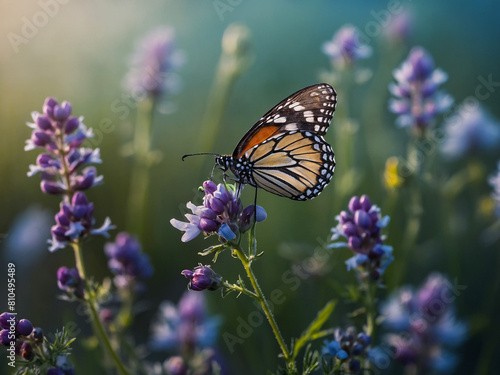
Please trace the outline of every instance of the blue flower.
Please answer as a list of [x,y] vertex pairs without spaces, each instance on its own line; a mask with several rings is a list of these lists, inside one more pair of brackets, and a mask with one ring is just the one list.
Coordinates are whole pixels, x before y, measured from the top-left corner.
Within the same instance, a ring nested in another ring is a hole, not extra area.
[[351,371],[357,371],[360,367],[360,361],[368,357],[367,347],[371,344],[371,337],[363,332],[357,333],[355,327],[350,327],[345,330],[339,328],[335,329],[334,336],[334,340],[324,342],[322,349],[322,355],[324,356],[329,355],[335,358],[335,360],[340,366],[344,366]]
[[[392,247],[382,244],[385,238],[381,233],[381,229],[387,226],[390,220],[388,216],[382,217],[378,206],[372,205],[368,196],[364,195],[360,197],[353,196],[349,203],[349,212],[343,210],[336,218],[339,224],[334,228],[332,228],[332,235],[331,240],[336,241],[328,245],[329,248],[333,248],[348,247],[356,254],[346,261],[347,270],[356,269],[361,271],[363,276],[368,276],[374,280],[378,280],[388,266],[393,260],[392,251]],[[346,241],[337,241],[342,238],[346,239]]]
[[351,25],[345,25],[337,31],[337,33],[333,36],[332,40],[324,43],[322,48],[324,53],[328,56],[334,65],[341,69],[354,65],[358,61],[370,57],[372,53],[372,48],[361,41],[360,36],[355,27]]
[[500,145],[500,123],[492,118],[477,102],[475,105],[467,105],[464,103],[459,108],[456,114],[455,114],[444,123],[444,129],[445,135],[441,150],[444,155],[450,159],[455,159],[468,156],[472,154],[497,149]]
[[409,56],[393,74],[397,83],[390,83],[389,90],[395,97],[390,100],[389,105],[389,110],[399,116],[396,120],[396,124],[401,127],[411,127],[420,135],[428,128],[435,117],[449,109],[453,103],[452,97],[439,90],[439,86],[445,82],[448,78],[446,73],[440,69],[434,69],[434,63],[431,56],[422,47],[415,47],[410,52]]
[[157,318],[152,327],[152,331],[151,348],[158,350],[169,350],[174,349],[189,350],[200,349],[213,346],[216,340],[220,319],[217,317],[208,317],[206,311],[206,302],[204,294],[188,291],[182,297],[177,307],[172,303],[167,301],[162,303]]
[[500,216],[500,162],[498,162],[498,169],[497,173],[493,175],[489,178],[489,182],[492,187],[493,187],[493,191],[492,195],[496,202],[497,207],[496,208],[496,213],[499,218]]
[[465,324],[456,320],[451,297],[454,291],[454,286],[444,277],[437,273],[428,277],[425,283],[415,292],[407,287],[402,288],[391,296],[387,302],[381,306],[381,313],[383,320],[383,326],[389,333],[384,337],[384,341],[394,350],[396,360],[407,366],[417,366],[419,373],[427,373],[432,371],[445,372],[451,372],[457,361],[455,356],[451,353],[450,349],[459,345],[465,340],[467,333],[467,328]]
[[137,280],[151,277],[153,273],[153,268],[150,263],[149,256],[143,253],[141,245],[136,238],[125,232],[122,232],[117,235],[114,243],[107,243],[105,246],[105,253],[108,258],[108,265],[110,269],[115,275],[115,284],[120,288],[128,288]]

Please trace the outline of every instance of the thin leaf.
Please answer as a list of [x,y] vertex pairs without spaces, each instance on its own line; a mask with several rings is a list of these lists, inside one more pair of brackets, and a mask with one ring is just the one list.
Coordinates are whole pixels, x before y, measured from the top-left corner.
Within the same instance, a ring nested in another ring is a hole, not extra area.
[[305,330],[301,336],[296,342],[293,349],[293,354],[292,358],[295,359],[303,346],[310,342],[312,337],[320,330],[323,325],[333,312],[337,301],[329,301],[326,305],[318,314],[316,318],[312,321],[308,328]]

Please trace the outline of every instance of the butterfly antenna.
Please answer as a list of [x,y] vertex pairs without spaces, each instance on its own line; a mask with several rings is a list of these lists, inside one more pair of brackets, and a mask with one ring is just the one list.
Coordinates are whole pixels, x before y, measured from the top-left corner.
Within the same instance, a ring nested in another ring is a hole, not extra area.
[[191,156],[204,155],[211,155],[216,156],[220,154],[212,153],[194,153],[192,154],[187,154],[182,156],[182,161],[186,160],[184,159]]

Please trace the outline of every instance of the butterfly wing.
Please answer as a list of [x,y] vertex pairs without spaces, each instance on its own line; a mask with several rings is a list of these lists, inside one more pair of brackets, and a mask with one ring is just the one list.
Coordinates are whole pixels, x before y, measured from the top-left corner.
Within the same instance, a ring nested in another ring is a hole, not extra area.
[[337,101],[337,96],[335,90],[329,84],[321,83],[304,88],[300,90],[283,100],[271,109],[245,134],[236,147],[232,156],[235,160],[239,158],[249,150],[269,138],[278,134],[293,131],[308,131],[322,137],[326,132],[332,119]]
[[332,178],[335,167],[335,159],[333,150],[321,135],[316,135],[308,131],[291,131],[271,137],[250,149],[241,157],[252,165],[250,182],[254,185],[275,194],[297,200],[304,200],[311,199],[319,195]]

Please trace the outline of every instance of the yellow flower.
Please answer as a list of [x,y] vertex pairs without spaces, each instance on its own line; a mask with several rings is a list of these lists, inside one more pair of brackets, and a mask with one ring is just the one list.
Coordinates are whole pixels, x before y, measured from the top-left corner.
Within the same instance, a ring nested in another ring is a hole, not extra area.
[[397,157],[391,157],[386,160],[384,175],[384,184],[387,189],[390,190],[398,188],[403,184],[404,180],[398,173],[398,169],[399,161]]

